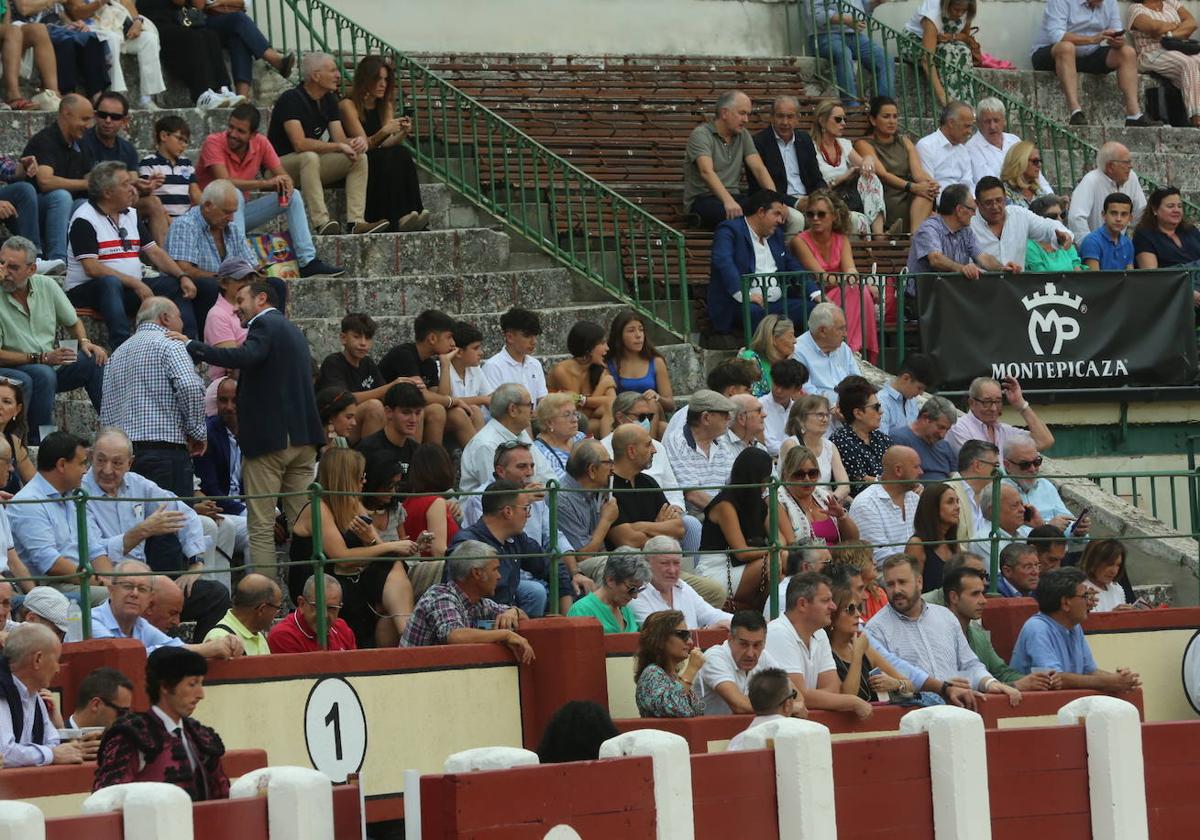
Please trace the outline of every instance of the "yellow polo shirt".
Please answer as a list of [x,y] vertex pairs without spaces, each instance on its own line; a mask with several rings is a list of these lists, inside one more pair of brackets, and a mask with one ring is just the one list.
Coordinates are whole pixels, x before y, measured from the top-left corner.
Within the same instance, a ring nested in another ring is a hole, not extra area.
[[231,634],[228,630],[224,629],[221,625],[231,629],[236,636],[242,640],[246,655],[253,656],[271,654],[265,634],[259,633],[252,633],[238,620],[230,608],[217,625],[203,638],[205,642]]

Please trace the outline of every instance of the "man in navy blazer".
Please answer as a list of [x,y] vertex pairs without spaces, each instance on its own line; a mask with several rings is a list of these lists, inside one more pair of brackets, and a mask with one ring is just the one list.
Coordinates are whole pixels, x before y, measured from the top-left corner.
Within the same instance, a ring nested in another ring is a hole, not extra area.
[[[217,414],[206,419],[208,445],[203,455],[193,458],[193,471],[199,480],[201,492],[206,496],[217,497],[236,495],[241,492],[242,480],[240,467],[242,460],[240,445],[237,440],[238,427],[236,410],[237,380],[224,376],[217,389]],[[247,506],[238,499],[221,499],[214,502],[224,515],[243,515]],[[235,485],[231,467],[235,463],[239,466]]]
[[[788,214],[782,197],[772,192],[760,189],[747,200],[744,217],[723,221],[715,230],[711,256],[711,271],[708,292],[708,312],[714,328],[718,333],[732,333],[741,324],[742,298],[742,275],[778,272],[801,272],[803,268],[787,249],[782,228]],[[785,278],[779,283],[772,282],[750,287],[751,329],[769,312],[784,315],[783,284],[788,284],[787,316],[799,326],[805,323],[807,311],[815,304],[812,295],[819,292],[819,286],[807,276],[801,284],[800,278]]]
[[[754,135],[753,142],[778,192],[786,193],[790,205],[801,212],[807,207],[807,195],[818,189],[824,189],[828,186],[821,174],[813,141],[807,133],[797,129],[799,118],[799,102],[794,96],[780,95],[773,101],[771,125]],[[747,179],[752,191],[759,188],[752,172],[747,168]]]
[[[312,479],[317,448],[324,443],[324,435],[315,401],[309,346],[302,332],[275,308],[271,286],[261,278],[239,289],[236,306],[248,333],[241,347],[216,348],[194,340],[187,342],[188,353],[199,360],[240,371],[237,395],[237,415],[243,463],[244,492],[249,496],[263,496],[247,502],[250,561],[257,571],[273,574],[275,563],[274,526],[275,496],[305,490]],[[284,497],[284,509],[289,522],[294,522],[307,500],[301,495]]]

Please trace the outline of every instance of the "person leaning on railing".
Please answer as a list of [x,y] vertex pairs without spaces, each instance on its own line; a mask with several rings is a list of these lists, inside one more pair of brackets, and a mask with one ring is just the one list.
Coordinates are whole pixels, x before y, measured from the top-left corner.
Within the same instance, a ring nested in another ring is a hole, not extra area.
[[850,586],[835,582],[832,591],[835,608],[828,631],[829,644],[840,684],[840,694],[855,695],[868,702],[879,702],[878,691],[912,695],[912,686],[871,644],[869,635],[861,630],[865,619],[862,606],[855,598]]
[[703,714],[705,708],[699,698],[699,687],[693,688],[693,683],[705,661],[704,655],[694,644],[682,613],[672,609],[650,614],[643,623],[640,631],[635,674],[636,687],[635,698],[640,717],[694,717]]
[[[365,461],[360,453],[347,449],[331,449],[324,454],[318,467],[317,481],[328,495],[320,499],[321,546],[317,547],[324,557],[326,569],[338,577],[343,589],[344,617],[355,633],[359,647],[395,646],[413,611],[413,590],[402,558],[417,554],[418,544],[411,540],[381,541],[359,496],[365,472]],[[306,503],[292,523],[292,539],[289,554],[288,586],[291,593],[300,592],[306,580],[314,571],[312,562],[314,553],[312,512]]]
[[1191,269],[1194,302],[1200,305],[1200,232],[1192,222],[1186,218],[1182,199],[1178,188],[1169,186],[1153,190],[1133,236],[1137,267],[1144,269],[1183,267]]
[[875,171],[883,185],[885,209],[885,223],[889,230],[897,232],[912,232],[932,213],[940,187],[926,171],[911,139],[899,133],[899,115],[896,101],[886,95],[871,98],[868,109],[868,118],[872,132],[854,142],[854,147],[859,154],[865,156],[873,155],[876,159]]
[[1193,126],[1200,127],[1200,55],[1186,53],[1163,46],[1164,39],[1190,39],[1198,27],[1195,18],[1178,0],[1143,0],[1131,4],[1127,23],[1138,58],[1138,70],[1142,73],[1155,73],[1171,80],[1179,89],[1182,94],[1187,114]]
[[[1068,272],[1085,270],[1074,243],[1064,244],[1061,239],[1054,243],[1031,239],[1026,244],[1025,268],[1026,272]],[[1041,217],[1061,224],[1066,214],[1062,200],[1057,196],[1052,194],[1038,197],[1030,205],[1029,211]]]
[[[910,275],[944,272],[959,273],[971,280],[978,280],[982,270],[1001,271],[1004,267],[992,256],[984,253],[971,228],[971,222],[977,211],[975,199],[966,185],[955,183],[944,188],[939,196],[936,214],[929,217],[914,233],[906,267]],[[915,281],[909,280],[909,292],[915,291]]]

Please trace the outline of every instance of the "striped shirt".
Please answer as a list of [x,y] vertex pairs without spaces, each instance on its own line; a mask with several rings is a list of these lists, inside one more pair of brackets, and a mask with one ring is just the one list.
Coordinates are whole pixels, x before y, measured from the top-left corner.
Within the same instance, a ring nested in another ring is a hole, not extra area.
[[106,368],[100,415],[101,425],[121,428],[133,442],[150,441],[185,444],[187,439],[206,440],[207,430],[204,409],[204,386],[183,344],[166,338],[164,327],[152,322],[139,325],[131,337],[113,353]]
[[970,648],[959,621],[948,608],[922,602],[922,611],[915,620],[900,613],[889,604],[873,616],[866,626],[872,644],[902,659],[914,668],[905,675],[910,676],[918,689],[931,676],[938,680],[947,681],[956,676],[965,676],[974,688],[982,691],[992,678],[986,668]]
[[150,177],[157,174],[164,176],[164,182],[154,193],[161,201],[166,212],[173,218],[180,216],[190,208],[191,204],[189,192],[191,185],[197,182],[194,166],[188,158],[180,156],[174,164],[162,154],[153,154],[143,159],[139,164],[139,176]]
[[[680,433],[672,434],[669,430],[663,441],[665,449],[679,487],[690,489],[704,486],[703,492],[715,497],[721,487],[728,483],[732,465],[738,453],[724,434],[712,440],[707,454],[698,446],[691,429],[685,423]],[[695,512],[694,506],[689,501],[688,512]]]
[[110,271],[141,279],[142,273],[139,253],[155,245],[149,240],[143,241],[139,228],[137,212],[131,206],[114,218],[107,215],[89,199],[74,212],[68,227],[68,265],[64,288],[68,291],[87,282],[91,279],[84,270],[81,259],[97,259],[103,267]]

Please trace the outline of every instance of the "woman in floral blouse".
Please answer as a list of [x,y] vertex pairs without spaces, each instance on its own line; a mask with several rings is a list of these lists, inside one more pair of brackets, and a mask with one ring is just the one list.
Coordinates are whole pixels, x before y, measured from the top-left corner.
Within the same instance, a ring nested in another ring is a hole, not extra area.
[[881,473],[883,455],[892,444],[891,438],[879,431],[882,417],[882,408],[874,385],[864,380],[862,382],[844,383],[839,387],[839,410],[846,423],[829,438],[839,453],[851,484],[851,495],[857,495],[867,483],[876,481]]
[[692,717],[702,715],[704,707],[692,686],[694,678],[704,663],[704,655],[692,644],[691,635],[682,612],[668,610],[654,613],[646,617],[640,633],[635,676],[636,682],[635,698],[641,717]]

